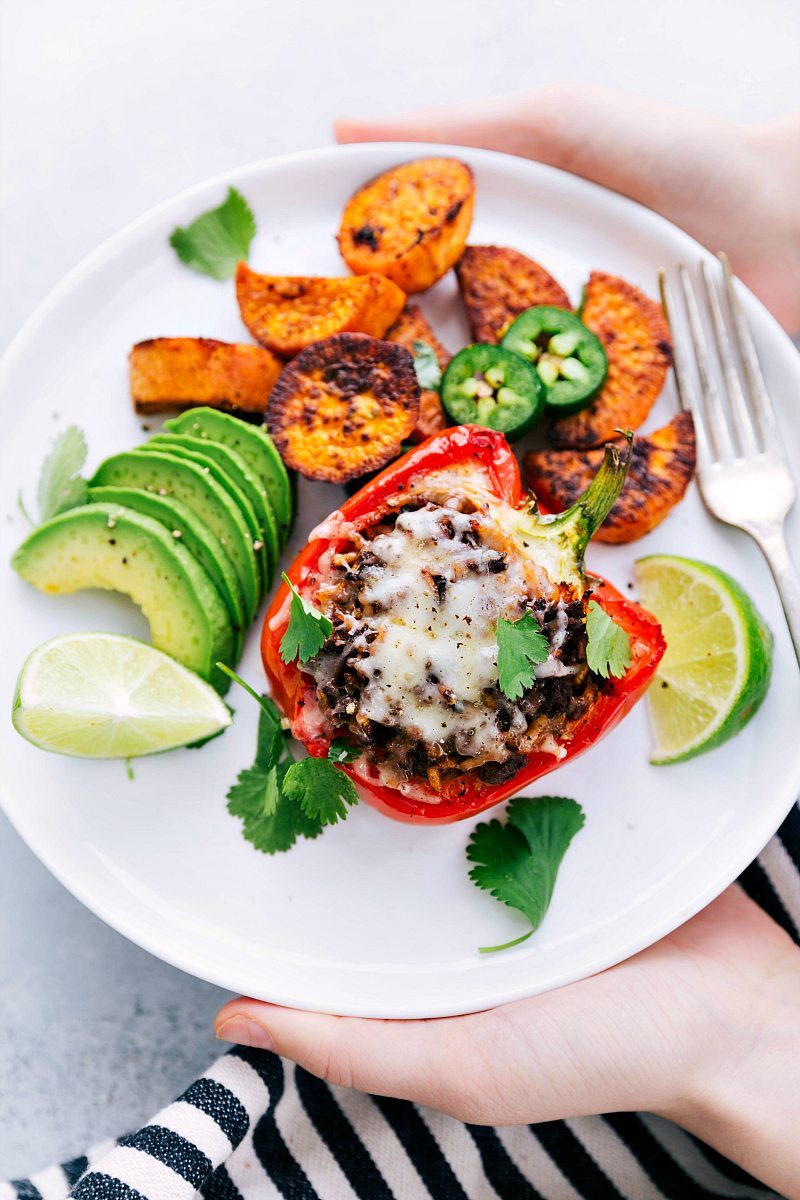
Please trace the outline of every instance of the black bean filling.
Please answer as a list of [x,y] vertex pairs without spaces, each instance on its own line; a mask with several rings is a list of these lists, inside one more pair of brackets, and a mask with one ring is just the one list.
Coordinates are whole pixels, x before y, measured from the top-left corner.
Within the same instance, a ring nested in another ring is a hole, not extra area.
[[[438,791],[445,783],[466,775],[493,786],[511,779],[524,766],[529,753],[544,739],[563,737],[592,702],[600,683],[586,665],[586,610],[590,592],[578,597],[570,586],[562,583],[558,600],[531,599],[519,610],[533,613],[550,640],[559,629],[562,643],[554,656],[566,666],[575,668],[574,673],[537,679],[515,702],[508,699],[496,684],[482,692],[482,704],[493,711],[500,738],[489,754],[470,756],[459,751],[452,736],[430,743],[397,726],[377,723],[359,710],[366,679],[357,664],[369,655],[369,645],[378,635],[362,622],[377,611],[360,603],[361,579],[365,569],[383,562],[370,547],[369,538],[392,531],[391,520],[366,534],[367,541],[339,556],[326,592],[333,631],[318,655],[304,666],[316,683],[316,697],[333,736],[351,741],[388,770],[388,775],[398,782],[423,779]],[[462,543],[476,548],[481,544],[478,523],[460,535]],[[500,552],[482,568],[491,574],[503,573],[508,563]],[[432,573],[428,579],[441,601],[447,586],[447,578]],[[441,701],[457,708],[458,698],[440,684]],[[445,536],[457,536],[446,516],[439,522]],[[429,671],[426,681],[434,686],[440,681]]]

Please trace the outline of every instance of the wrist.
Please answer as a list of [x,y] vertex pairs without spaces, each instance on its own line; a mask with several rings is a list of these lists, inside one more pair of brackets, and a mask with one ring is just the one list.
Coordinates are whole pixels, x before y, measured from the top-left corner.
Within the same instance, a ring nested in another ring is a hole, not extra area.
[[696,1074],[686,1085],[682,1094],[659,1112],[728,1157],[790,1200],[800,1200],[800,1140],[797,1136],[798,1100],[800,1093],[800,951],[795,950],[793,957],[771,980],[761,982],[758,994],[739,1005],[733,1037],[725,1036],[725,1053],[698,1062]]

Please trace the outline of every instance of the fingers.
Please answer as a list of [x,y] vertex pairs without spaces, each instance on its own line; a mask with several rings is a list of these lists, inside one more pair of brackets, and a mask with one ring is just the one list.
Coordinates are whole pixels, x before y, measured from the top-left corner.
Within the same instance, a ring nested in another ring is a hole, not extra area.
[[676,171],[681,185],[692,183],[698,166],[703,167],[715,139],[726,126],[714,120],[598,86],[563,82],[530,92],[463,105],[428,109],[387,118],[343,119],[335,124],[338,141],[420,140],[493,149],[533,159],[578,174],[662,210],[674,192]]
[[477,103],[432,108],[381,118],[342,118],[334,125],[338,142],[417,141],[452,144],[500,150],[527,157],[539,157],[543,150],[541,133],[548,121],[548,107],[546,93],[541,93],[542,100],[532,120],[531,94],[493,98]]
[[216,1017],[215,1030],[220,1039],[271,1050],[291,1060],[328,1082],[372,1093],[413,1100],[454,1114],[458,1104],[461,1080],[468,1074],[480,1033],[481,1014],[471,1017],[422,1021],[388,1021],[338,1017],[290,1009],[240,997],[226,1005]]

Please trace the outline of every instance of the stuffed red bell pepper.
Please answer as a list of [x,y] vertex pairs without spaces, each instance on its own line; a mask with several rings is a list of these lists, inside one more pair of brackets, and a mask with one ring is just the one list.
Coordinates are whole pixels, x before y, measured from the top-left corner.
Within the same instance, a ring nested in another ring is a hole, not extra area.
[[[310,661],[285,663],[280,645],[289,623],[291,592],[281,586],[263,623],[262,656],[274,698],[288,719],[292,733],[315,756],[326,755],[333,739],[351,748],[344,768],[370,802],[393,818],[410,821],[452,822],[487,809],[591,746],[629,711],[649,683],[666,646],[656,620],[605,582],[583,572],[584,547],[610,509],[624,482],[628,463],[615,446],[608,447],[603,465],[581,501],[559,516],[542,517],[522,490],[518,464],[502,435],[477,426],[459,426],[429,438],[367,484],[314,531],[287,576],[305,601],[330,619],[331,634]],[[502,690],[498,670],[499,624],[524,620],[546,640],[527,687]],[[630,663],[619,678],[601,676],[587,664],[587,613],[594,600],[629,639]]]

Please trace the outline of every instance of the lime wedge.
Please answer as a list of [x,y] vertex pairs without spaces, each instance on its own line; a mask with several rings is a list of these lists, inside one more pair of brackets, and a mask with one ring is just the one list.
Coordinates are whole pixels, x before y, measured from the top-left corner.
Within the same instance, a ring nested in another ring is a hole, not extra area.
[[676,556],[654,555],[636,561],[635,575],[642,604],[660,621],[668,647],[647,694],[653,741],[651,762],[658,765],[684,760],[716,747],[740,731],[755,713],[766,695],[770,680],[772,660],[772,635],[749,597],[731,576],[708,564]]
[[37,747],[62,754],[95,758],[131,758],[167,750],[211,737],[231,724],[231,713],[211,686],[160,650],[128,637],[104,633],[77,633],[54,638],[37,647],[26,660],[18,680],[12,718],[16,730]]

